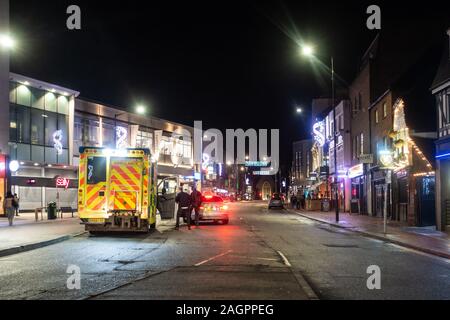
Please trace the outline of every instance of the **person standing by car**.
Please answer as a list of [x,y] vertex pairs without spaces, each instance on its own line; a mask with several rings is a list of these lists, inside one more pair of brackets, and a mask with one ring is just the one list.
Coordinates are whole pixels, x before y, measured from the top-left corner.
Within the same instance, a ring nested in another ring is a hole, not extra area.
[[184,192],[183,188],[181,185],[180,190],[175,199],[175,201],[178,205],[177,215],[176,222],[176,230],[179,230],[179,220],[181,215],[185,214],[186,216],[187,221],[188,229],[191,230],[191,197],[188,193]]
[[16,192],[14,195],[14,205],[15,215],[18,216],[19,216],[19,198]]
[[292,194],[291,199],[291,204],[292,208],[294,208],[295,209],[297,205],[297,198],[295,194]]
[[199,217],[200,209],[202,202],[202,195],[197,189],[195,185],[194,185],[192,189],[191,198],[191,206],[190,213],[191,213],[193,209],[195,212],[195,224],[198,228],[199,224]]
[[9,227],[13,225],[14,215],[15,214],[14,197],[10,191],[8,191],[3,203],[3,205],[4,211],[8,218],[9,223]]

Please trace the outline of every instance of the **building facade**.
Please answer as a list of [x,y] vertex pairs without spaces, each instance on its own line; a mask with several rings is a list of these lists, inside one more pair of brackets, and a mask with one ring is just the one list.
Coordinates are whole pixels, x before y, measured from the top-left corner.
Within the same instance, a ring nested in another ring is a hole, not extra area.
[[79,147],[84,146],[111,148],[148,148],[154,157],[153,161],[157,162],[158,182],[158,191],[165,189],[167,194],[175,194],[180,184],[192,185],[201,179],[200,166],[194,165],[193,156],[193,128],[154,117],[141,116],[112,107],[78,98],[79,93],[73,90],[23,76],[11,73],[9,77],[9,104],[8,109],[9,119],[9,130],[5,130],[8,136],[8,152],[1,157],[0,161],[6,169],[3,174],[2,195],[10,189],[20,197],[20,211],[33,211],[37,208],[45,207],[50,202],[56,202],[59,207],[77,207],[77,186],[79,155]]
[[[331,179],[338,190],[338,201],[340,210],[346,212],[350,210],[351,202],[351,181],[348,176],[349,170],[352,164],[351,153],[351,105],[349,100],[342,100],[327,116],[325,120],[325,131],[326,141],[329,146],[328,150],[329,166],[329,173],[332,178]],[[334,135],[336,139],[336,162],[337,168],[335,168],[335,144]],[[335,201],[335,192],[332,191],[331,198]],[[336,128],[334,122],[336,119]],[[337,175],[337,181],[334,180]],[[335,127],[337,132],[334,133]]]
[[[11,73],[9,81],[9,153],[9,161],[15,163],[16,167],[11,172],[9,189],[18,194],[20,201],[20,210],[33,210],[53,201],[57,202],[60,206],[69,206],[76,207],[77,201],[77,169],[72,160],[73,152],[73,126],[75,98],[80,94],[75,91],[48,83]],[[66,183],[62,186],[61,179],[65,179]]]
[[450,230],[450,48],[450,29],[448,29],[446,42],[444,51],[440,65],[432,86],[432,93],[435,97],[437,112],[437,130],[438,138],[436,142],[436,222],[438,230]]
[[302,193],[311,186],[311,172],[313,172],[312,160],[312,156],[311,152],[313,143],[310,139],[298,141],[293,143],[293,157],[291,169],[291,176],[290,191],[295,194]]
[[367,214],[371,214],[371,207],[367,204],[371,202],[370,177],[368,166],[362,159],[368,157],[372,154],[370,142],[370,116],[369,109],[371,98],[371,64],[372,52],[375,48],[376,44],[376,39],[364,55],[361,63],[360,70],[349,88],[349,97],[351,105],[351,143],[352,147],[351,160],[351,204],[351,213]]

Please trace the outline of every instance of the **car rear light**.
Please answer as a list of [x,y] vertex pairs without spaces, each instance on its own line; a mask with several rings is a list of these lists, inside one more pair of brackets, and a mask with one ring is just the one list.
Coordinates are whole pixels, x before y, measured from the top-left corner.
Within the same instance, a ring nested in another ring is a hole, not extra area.
[[200,210],[203,210],[205,208],[202,206],[200,206]]

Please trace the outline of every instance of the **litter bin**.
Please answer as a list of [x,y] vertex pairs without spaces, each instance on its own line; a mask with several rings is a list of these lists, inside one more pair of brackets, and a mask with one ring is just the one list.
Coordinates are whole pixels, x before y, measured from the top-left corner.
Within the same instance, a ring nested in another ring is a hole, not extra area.
[[47,208],[47,212],[48,220],[53,220],[57,219],[56,208],[56,203],[54,202],[49,202]]

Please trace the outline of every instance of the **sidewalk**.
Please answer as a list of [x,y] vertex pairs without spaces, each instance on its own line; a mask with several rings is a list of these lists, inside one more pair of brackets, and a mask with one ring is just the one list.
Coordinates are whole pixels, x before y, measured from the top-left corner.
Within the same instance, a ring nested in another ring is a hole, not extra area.
[[35,214],[23,213],[20,216],[15,218],[14,226],[9,227],[7,218],[0,218],[0,257],[40,248],[52,244],[67,240],[84,232],[84,226],[80,225],[80,221],[76,215],[71,219],[71,215],[67,214],[67,218],[54,220],[47,220],[35,222]]
[[335,223],[335,212],[311,212],[289,209],[289,210],[307,218],[363,234],[367,236],[392,243],[412,249],[450,259],[450,234],[437,231],[433,228],[425,228],[411,227],[398,222],[392,221],[387,221],[387,234],[383,233],[383,219],[381,218],[345,213],[340,213],[340,223]]

